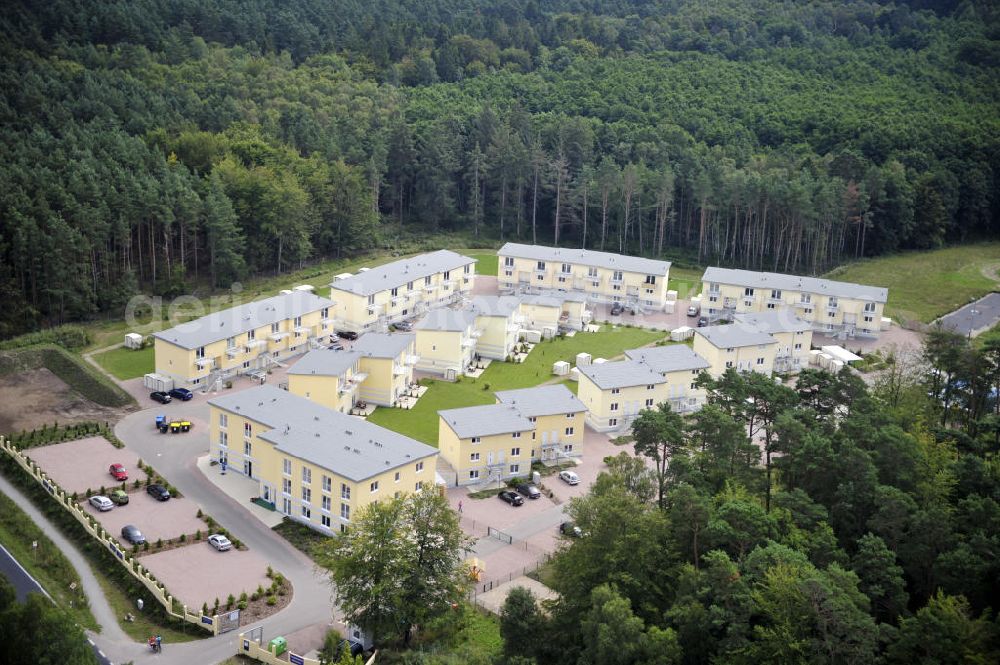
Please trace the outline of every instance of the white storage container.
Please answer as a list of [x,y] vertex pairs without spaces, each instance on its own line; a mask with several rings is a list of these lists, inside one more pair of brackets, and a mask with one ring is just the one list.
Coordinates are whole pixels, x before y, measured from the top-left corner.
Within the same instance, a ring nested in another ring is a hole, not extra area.
[[592,361],[592,357],[590,353],[582,352],[577,354],[575,363],[577,367],[582,366],[590,365]]
[[570,364],[565,361],[558,361],[553,364],[553,374],[559,376],[565,376],[569,374],[570,370]]

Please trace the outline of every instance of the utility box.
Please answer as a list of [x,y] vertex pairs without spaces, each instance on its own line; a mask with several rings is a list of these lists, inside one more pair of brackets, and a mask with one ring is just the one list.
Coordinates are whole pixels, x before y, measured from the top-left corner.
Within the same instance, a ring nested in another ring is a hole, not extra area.
[[137,333],[129,333],[125,335],[124,344],[125,348],[132,349],[141,349],[143,342],[143,336]]
[[565,376],[569,374],[570,370],[570,364],[565,361],[558,361],[553,364],[553,374],[559,376]]
[[143,384],[146,389],[153,391],[167,392],[174,388],[174,382],[172,378],[154,373],[144,374],[144,379]]
[[281,636],[277,636],[268,643],[268,650],[276,656],[280,656],[287,651],[287,641],[285,637]]
[[575,364],[577,367],[582,366],[590,365],[592,361],[592,357],[590,353],[582,352],[576,355],[576,360]]
[[679,342],[692,338],[694,334],[694,329],[688,326],[682,326],[671,331],[670,336],[672,341]]
[[577,367],[573,367],[570,371],[568,377],[570,381],[579,382],[580,371]]

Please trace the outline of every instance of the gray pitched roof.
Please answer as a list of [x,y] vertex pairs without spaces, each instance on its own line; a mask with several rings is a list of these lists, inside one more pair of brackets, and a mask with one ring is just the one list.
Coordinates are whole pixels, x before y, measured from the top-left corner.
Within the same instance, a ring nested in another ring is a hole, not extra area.
[[793,311],[787,308],[756,313],[738,313],[734,315],[735,324],[741,324],[766,333],[773,333],[803,331],[812,329],[810,323],[796,316]]
[[[274,444],[279,451],[309,462],[355,481],[362,481],[384,472],[438,454],[435,448],[368,422],[330,409],[270,385],[264,385],[211,399],[209,403],[242,415],[272,428],[258,436],[263,440]],[[433,478],[432,466],[427,477]]]
[[529,431],[534,427],[533,423],[514,406],[503,404],[486,405],[438,411],[439,415],[456,434],[460,438],[478,437],[523,431]]
[[705,369],[709,367],[709,363],[685,344],[674,344],[665,346],[625,350],[626,358],[647,364],[653,370],[662,374],[678,371],[695,370]]
[[557,248],[508,242],[498,252],[499,257],[510,256],[535,260],[569,263],[662,276],[668,273],[670,262],[598,251],[568,248]]
[[550,385],[531,388],[502,391],[494,393],[500,402],[517,408],[522,415],[529,417],[535,417],[560,414],[576,413],[587,410],[585,406],[565,385]]
[[439,308],[431,310],[413,327],[417,330],[461,332],[465,330],[475,322],[475,313],[465,310],[456,310],[449,308]]
[[533,294],[521,295],[522,302],[527,304],[548,306],[553,307],[561,307],[564,302],[586,302],[588,297],[584,293],[552,289],[545,289]]
[[601,389],[623,388],[641,385],[661,384],[667,382],[661,373],[653,371],[648,365],[632,360],[616,361],[599,364],[582,365],[577,367],[580,373],[585,376]]
[[357,352],[366,357],[395,359],[415,342],[415,333],[380,333],[370,332],[361,336],[352,346],[352,351]]
[[243,304],[238,306],[210,314],[163,331],[153,333],[153,336],[186,349],[194,349],[290,318],[321,310],[335,305],[334,301],[303,291],[294,292]]
[[695,333],[703,337],[717,348],[734,348],[772,344],[777,344],[776,340],[769,334],[748,326],[739,324],[726,324],[728,325],[710,326],[696,329]]
[[[382,291],[402,286],[408,283],[440,272],[461,269],[465,264],[475,263],[476,260],[449,250],[440,250],[410,258],[399,260],[331,282],[332,289],[350,292],[359,295],[369,295]],[[452,277],[462,277],[457,274]]]
[[473,298],[471,301],[470,309],[479,316],[494,316],[507,317],[516,312],[521,302],[520,298],[513,296],[497,296],[481,295]]
[[360,360],[361,354],[353,350],[347,351],[339,351],[328,349],[316,349],[308,352],[286,371],[290,375],[305,375],[340,376]]
[[822,278],[714,267],[708,267],[702,277],[703,282],[716,283],[755,288],[797,290],[822,295],[844,297],[883,303],[887,301],[888,292],[887,288],[830,280]]

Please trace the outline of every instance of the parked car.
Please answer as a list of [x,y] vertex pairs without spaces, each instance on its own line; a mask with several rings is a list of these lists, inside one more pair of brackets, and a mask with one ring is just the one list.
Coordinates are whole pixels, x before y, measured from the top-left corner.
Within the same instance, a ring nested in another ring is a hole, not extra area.
[[498,498],[514,506],[521,506],[524,502],[522,497],[514,491],[509,490],[505,490],[498,493]]
[[564,470],[559,473],[559,478],[570,485],[575,485],[579,484],[579,477],[574,471]]
[[151,399],[158,402],[162,404],[166,404],[171,402],[172,400],[171,396],[167,392],[159,391],[155,391],[150,394]]
[[535,485],[531,483],[524,483],[517,486],[517,492],[526,497],[533,499],[540,499],[541,493]]
[[412,331],[413,327],[413,323],[410,321],[403,321],[396,323],[394,327],[398,331],[407,332]]
[[621,315],[623,311],[623,306],[618,302],[614,302],[609,313],[613,316]]
[[227,537],[221,534],[212,534],[207,539],[210,545],[218,551],[226,551],[232,549],[232,543]]
[[330,350],[338,351],[342,351],[346,348],[339,341],[335,341],[327,348]]
[[687,313],[687,317],[693,317],[697,316],[700,312],[700,305],[693,305],[688,306]]
[[128,479],[128,474],[124,466],[120,463],[117,463],[110,465],[109,470],[110,475],[114,477],[116,481],[124,481]]
[[137,527],[133,525],[124,525],[121,530],[121,535],[128,543],[135,545],[143,545],[146,541],[145,537]]
[[708,322],[708,318],[703,316],[699,318],[697,323],[697,327],[704,327],[708,326],[709,320]]
[[175,388],[170,390],[168,394],[173,398],[178,399],[182,401],[188,401],[192,399],[194,395],[193,392],[185,388]]
[[147,493],[153,497],[160,501],[168,501],[171,497],[170,493],[163,485],[157,484],[150,484],[147,488]]
[[560,534],[576,538],[583,536],[582,530],[571,521],[560,523],[559,528]]
[[129,498],[128,494],[124,491],[120,489],[116,489],[109,494],[109,496],[112,502],[118,505],[125,505],[129,503]]
[[90,496],[88,500],[93,507],[102,512],[113,510],[114,504],[108,497],[100,495]]
[[357,340],[359,336],[357,332],[351,331],[337,331],[337,336],[343,339],[350,340]]

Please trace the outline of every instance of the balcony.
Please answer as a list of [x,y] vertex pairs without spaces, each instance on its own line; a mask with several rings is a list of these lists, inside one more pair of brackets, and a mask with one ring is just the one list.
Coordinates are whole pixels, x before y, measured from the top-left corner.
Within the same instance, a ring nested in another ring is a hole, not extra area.
[[623,277],[614,277],[614,276],[609,279],[610,284],[616,284],[620,285],[624,283],[624,281]]
[[470,337],[462,340],[461,346],[465,348],[471,348],[476,346],[477,340],[474,338]]
[[267,342],[263,340],[252,339],[247,342],[247,347],[248,351],[261,346],[266,346]]
[[240,347],[233,347],[228,347],[225,352],[229,358],[233,358],[246,352]]
[[411,354],[406,356],[405,363],[406,365],[413,366],[417,364],[420,360],[420,356],[415,354]]
[[303,335],[307,335],[311,333],[312,329],[306,326],[296,326],[293,330],[296,334]]
[[639,287],[634,286],[626,287],[626,294],[630,296],[639,296]]
[[808,308],[812,307],[811,301],[806,301],[800,300],[794,303],[794,307],[801,308]]
[[214,368],[215,362],[215,358],[203,357],[196,359],[194,364],[198,367],[202,369],[206,368]]
[[393,376],[399,376],[403,375],[408,371],[404,365],[398,363],[394,363],[392,368]]
[[290,333],[281,331],[283,332],[270,333],[269,337],[270,341],[274,342],[278,342],[290,335]]

